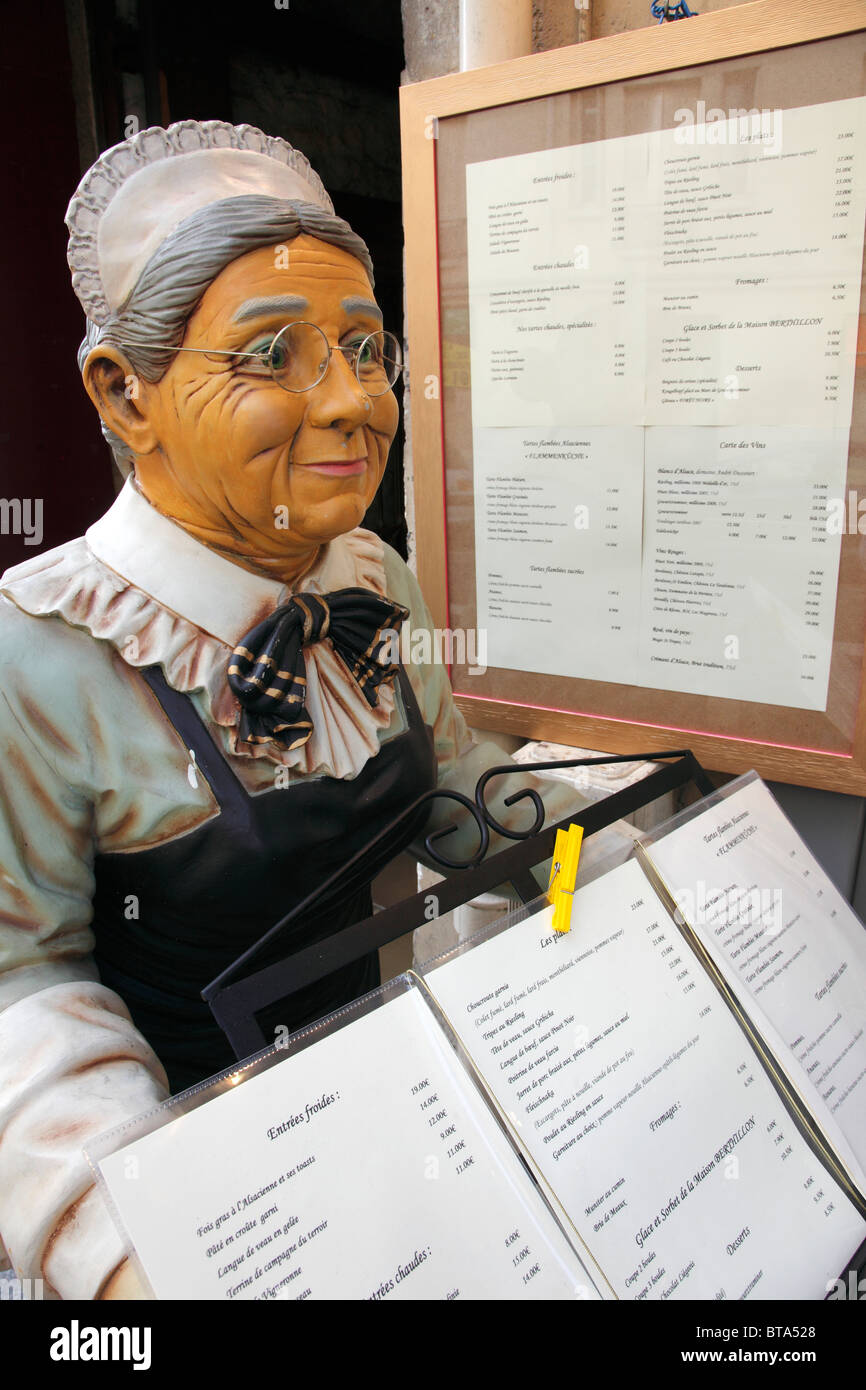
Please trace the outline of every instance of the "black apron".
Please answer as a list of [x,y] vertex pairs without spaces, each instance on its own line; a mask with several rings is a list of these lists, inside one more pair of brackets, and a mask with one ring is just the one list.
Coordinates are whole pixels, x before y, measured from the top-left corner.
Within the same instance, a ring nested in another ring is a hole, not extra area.
[[[374,837],[414,799],[437,784],[432,730],[425,726],[405,671],[398,672],[407,728],[381,745],[353,780],[308,777],[252,795],[247,792],[203,724],[190,699],[167,684],[159,666],[141,672],[211,788],[221,812],[206,823],[154,848],[96,855],[94,908],[95,958],[103,983],[124,998],[135,1023],[165,1065],[173,1094],[233,1064],[235,1055],[199,993],[248,947]],[[249,974],[371,914],[370,881],[420,831],[429,811],[429,804],[390,840],[362,860],[349,882],[296,921],[249,964]],[[294,1032],[378,985],[378,955],[374,952],[300,991],[269,1014],[267,1036],[280,1023]]]

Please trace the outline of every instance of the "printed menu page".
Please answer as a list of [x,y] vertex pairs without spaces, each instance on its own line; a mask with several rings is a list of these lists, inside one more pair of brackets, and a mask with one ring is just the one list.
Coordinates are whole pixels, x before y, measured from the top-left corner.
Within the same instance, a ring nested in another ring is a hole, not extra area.
[[[478,570],[477,602],[486,617],[488,651],[495,650],[498,667],[573,675],[575,646],[579,644],[581,668],[589,679],[637,682],[641,583],[641,511],[632,501],[643,485],[643,439],[641,430],[607,427],[548,432],[482,430],[477,432],[475,501],[478,534],[485,537],[486,564]],[[592,628],[592,641],[577,644],[556,640],[564,611],[569,612],[569,632],[577,612]]]
[[427,982],[592,1254],[621,1297],[637,1299],[822,1298],[866,1234],[866,1224],[797,1131],[736,1021],[667,916],[636,861],[629,862],[576,892],[569,934],[555,934],[549,907],[428,972]]
[[[866,929],[794,830],[767,787],[758,778],[751,778],[733,792],[645,847],[681,912],[741,999],[749,998],[748,1009],[766,1035],[772,1032],[780,1042],[776,1049],[810,1105],[824,1105],[853,1153],[861,1183],[866,1162]],[[844,1149],[838,1134],[831,1128],[833,1147]]]
[[302,1051],[101,1160],[101,1175],[157,1297],[164,1299],[539,1299],[597,1299],[597,1290],[540,1198],[417,990],[411,989]]
[[744,700],[759,697],[766,702],[824,709],[828,689],[841,536],[828,530],[829,500],[843,495],[848,441],[847,431],[768,428],[689,429],[680,427],[647,430],[645,524],[639,667],[644,684]]
[[[712,117],[662,130],[467,165],[467,224],[478,625],[488,630],[488,665],[817,710],[826,709],[845,503],[866,205],[866,97],[791,109]],[[568,631],[580,611],[581,642],[551,642],[551,631]]]

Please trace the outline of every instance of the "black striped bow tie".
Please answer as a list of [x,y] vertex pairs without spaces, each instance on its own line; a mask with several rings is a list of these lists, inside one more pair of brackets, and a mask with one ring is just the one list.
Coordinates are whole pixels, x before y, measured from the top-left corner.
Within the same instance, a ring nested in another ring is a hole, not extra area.
[[372,708],[378,701],[378,686],[395,680],[399,665],[386,659],[386,646],[393,652],[393,635],[409,615],[407,609],[366,589],[348,588],[325,595],[310,593],[296,594],[250,631],[235,648],[228,670],[228,683],[241,705],[239,740],[252,743],[273,743],[281,749],[295,749],[308,742],[314,728],[306,707],[306,670],[303,648],[328,638]]

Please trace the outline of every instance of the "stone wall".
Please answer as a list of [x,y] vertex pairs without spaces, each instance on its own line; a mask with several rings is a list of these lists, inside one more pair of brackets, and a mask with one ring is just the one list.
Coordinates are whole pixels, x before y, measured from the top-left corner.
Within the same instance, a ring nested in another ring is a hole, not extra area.
[[[533,0],[533,51],[542,51],[579,42],[590,37],[598,38],[656,24],[651,14],[649,0],[586,0],[576,4],[574,0]],[[456,71],[459,65],[458,48],[459,0],[402,0],[404,43],[406,58],[406,80],[414,82]],[[704,14],[726,8],[743,0],[696,0],[691,6]]]
[[[592,38],[599,38],[658,23],[651,15],[649,0],[592,0]],[[709,13],[742,2],[742,0],[689,0],[689,7],[699,13]]]

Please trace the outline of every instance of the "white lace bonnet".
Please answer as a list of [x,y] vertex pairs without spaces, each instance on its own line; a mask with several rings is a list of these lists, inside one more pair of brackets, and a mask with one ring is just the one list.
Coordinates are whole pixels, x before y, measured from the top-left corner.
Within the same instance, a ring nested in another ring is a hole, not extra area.
[[69,233],[68,258],[75,292],[91,322],[101,325],[123,306],[152,255],[183,221],[203,207],[230,197],[256,195],[312,203],[333,214],[333,205],[320,180],[304,156],[279,137],[268,137],[255,127],[215,121],[181,121],[166,128],[148,127],[105,152],[84,176],[70,202],[65,218]]

